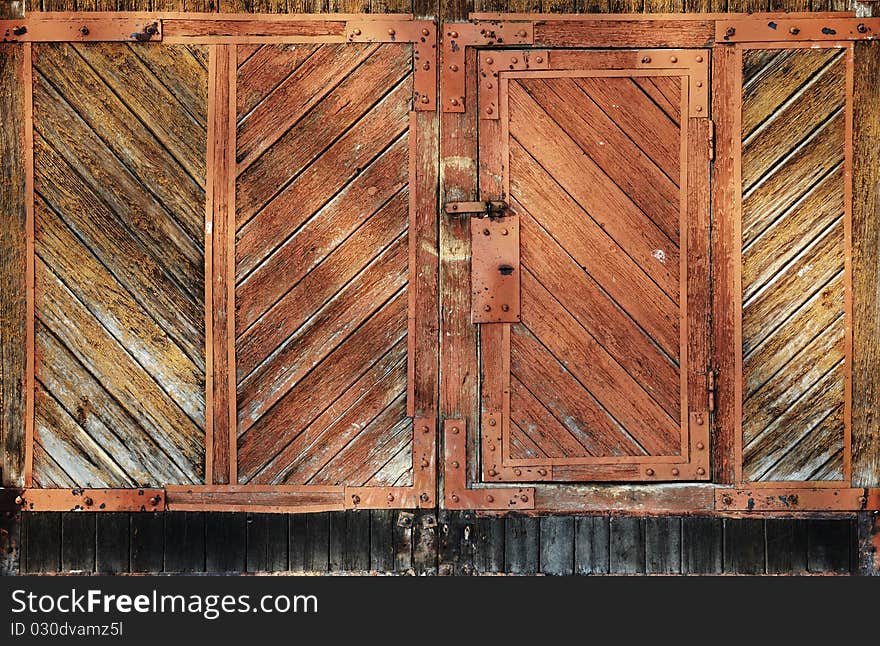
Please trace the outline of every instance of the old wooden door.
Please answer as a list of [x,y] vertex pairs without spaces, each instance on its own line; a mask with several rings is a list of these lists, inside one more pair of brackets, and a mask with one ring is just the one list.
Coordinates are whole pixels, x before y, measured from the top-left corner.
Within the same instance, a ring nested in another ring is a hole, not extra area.
[[485,199],[507,201],[509,209],[472,216],[472,321],[480,326],[482,383],[482,473],[488,481],[698,480],[708,478],[708,367],[709,221],[707,203],[709,160],[708,95],[708,54],[705,50],[543,51],[492,50],[478,54],[480,192]]

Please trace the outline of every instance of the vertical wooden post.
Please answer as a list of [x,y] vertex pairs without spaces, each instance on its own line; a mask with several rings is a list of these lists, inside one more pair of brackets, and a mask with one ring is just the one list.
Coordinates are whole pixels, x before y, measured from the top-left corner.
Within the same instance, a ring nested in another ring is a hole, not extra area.
[[208,162],[206,208],[205,251],[206,383],[206,484],[233,484],[237,481],[236,466],[236,394],[234,334],[235,217],[236,45],[217,45],[211,47],[209,64],[208,115]]

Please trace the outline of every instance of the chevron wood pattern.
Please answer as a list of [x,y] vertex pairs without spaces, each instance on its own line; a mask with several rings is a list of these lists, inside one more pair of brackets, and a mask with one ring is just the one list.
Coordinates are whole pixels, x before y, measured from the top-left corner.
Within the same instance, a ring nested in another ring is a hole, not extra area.
[[845,474],[845,401],[847,358],[846,293],[850,286],[845,263],[846,249],[845,166],[847,48],[806,49],[747,49],[743,55],[742,147],[742,226],[743,478],[748,481],[841,481]]
[[36,320],[35,325],[36,376],[33,481],[39,487],[125,487],[202,482],[204,470],[205,370],[203,230],[205,207],[206,92],[206,51],[196,46],[139,47],[126,44],[40,44],[33,47]]
[[548,458],[550,463],[682,455],[679,274],[681,135],[680,128],[682,93],[679,77],[516,78],[509,81],[510,200],[520,220],[522,279],[522,321],[512,326],[510,346],[510,461]]
[[238,389],[238,482],[366,486],[412,485],[412,420],[407,414],[409,267],[409,225],[410,113],[412,57],[410,46],[367,44],[241,46],[238,51],[238,85],[236,257],[236,370]]

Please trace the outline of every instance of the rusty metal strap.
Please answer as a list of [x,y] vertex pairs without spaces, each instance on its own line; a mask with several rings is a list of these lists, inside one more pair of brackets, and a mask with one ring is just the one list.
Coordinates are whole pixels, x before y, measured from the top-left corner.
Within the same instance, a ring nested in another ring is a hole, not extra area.
[[769,18],[760,19],[748,18],[743,19],[721,20],[716,22],[716,43],[730,43],[757,42],[871,40],[880,36],[880,18]]
[[140,16],[128,17],[78,17],[65,19],[25,18],[26,19],[0,21],[0,32],[3,42],[90,42],[113,41],[136,42],[155,42],[163,40],[163,27],[161,19],[151,19]]

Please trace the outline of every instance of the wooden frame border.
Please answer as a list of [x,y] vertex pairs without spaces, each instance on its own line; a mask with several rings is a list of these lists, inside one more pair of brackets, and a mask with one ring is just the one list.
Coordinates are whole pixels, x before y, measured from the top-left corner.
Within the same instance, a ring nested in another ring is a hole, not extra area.
[[[27,328],[25,488],[13,508],[34,511],[82,509],[99,511],[178,510],[231,511],[325,511],[338,509],[425,508],[436,507],[437,469],[435,420],[438,400],[438,340],[436,335],[438,264],[437,244],[438,184],[437,48],[435,23],[395,14],[331,14],[260,17],[245,15],[142,13],[47,13],[17,21],[0,21],[0,33],[10,32],[7,41],[21,44],[25,55],[20,76],[25,86],[25,151],[27,214]],[[236,53],[238,43],[288,43],[293,42],[351,43],[373,42],[413,44],[413,103],[410,114],[409,151],[409,247],[410,287],[409,291],[407,415],[413,418],[413,485],[409,487],[284,486],[238,485],[236,470],[236,400],[234,316],[235,287]],[[204,485],[169,485],[167,506],[164,489],[92,489],[80,505],[83,489],[32,488],[35,380],[34,313],[33,126],[31,52],[32,42],[149,41],[209,45],[207,163],[205,218],[205,302],[206,404]],[[123,32],[152,19],[159,27],[148,39]],[[156,504],[141,505],[145,490]]]
[[[732,435],[732,458],[733,482],[754,489],[847,489],[852,481],[852,388],[853,330],[852,255],[853,165],[853,46],[851,41],[781,41],[747,42],[715,46],[719,56],[730,62],[724,64],[726,78],[715,78],[716,94],[724,97],[726,118],[720,143],[721,157],[730,159],[732,163],[729,172],[725,164],[721,181],[716,184],[716,212],[721,214],[723,230],[716,234],[715,246],[722,251],[714,258],[717,265],[720,261],[730,273],[731,285],[720,285],[721,289],[733,288],[727,295],[732,298],[716,304],[723,320],[732,327],[732,338],[716,339],[716,357],[722,348],[728,349],[721,361],[733,368],[733,377],[725,395],[733,398],[732,409],[727,408],[722,422],[727,428],[721,432],[726,436]],[[817,49],[839,48],[846,51],[844,163],[844,256],[845,322],[844,345],[845,364],[844,379],[844,462],[842,479],[830,481],[745,481],[743,471],[743,389],[742,324],[742,78],[743,51],[755,49]],[[716,240],[726,236],[728,242]]]

